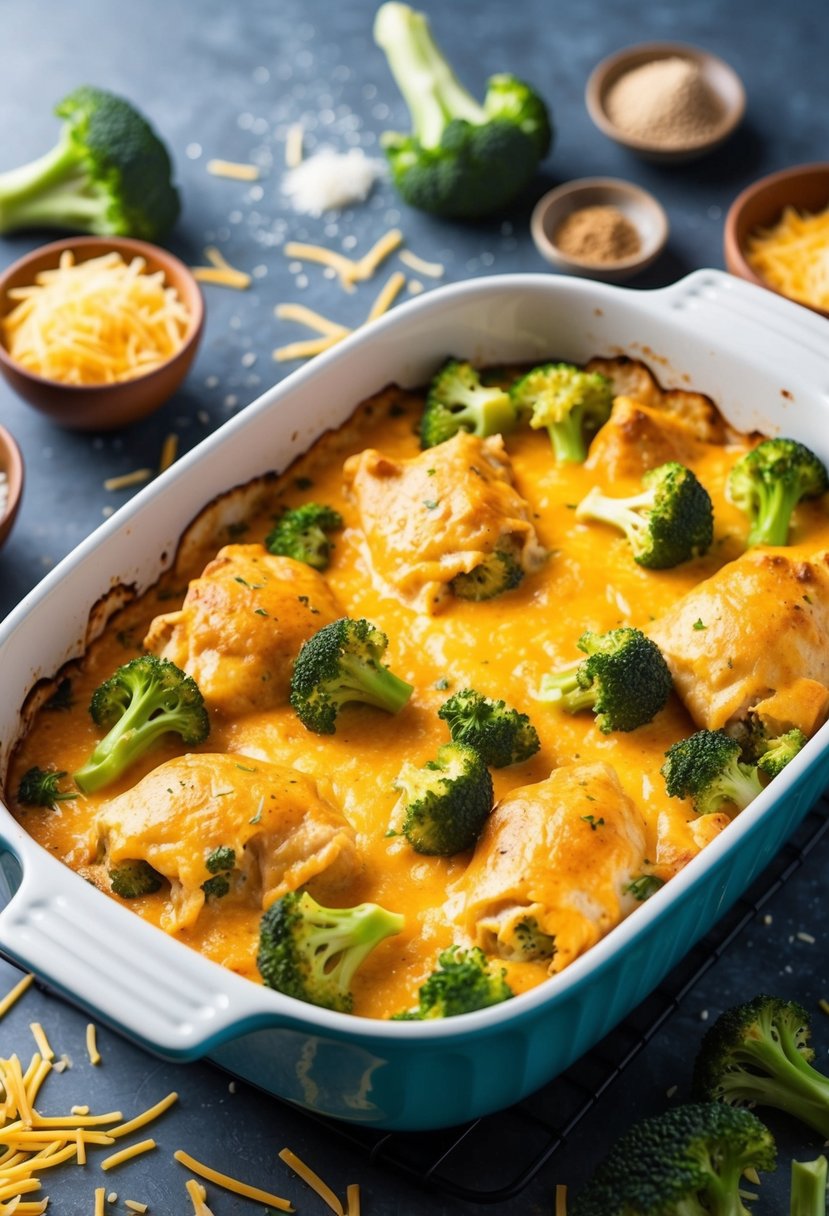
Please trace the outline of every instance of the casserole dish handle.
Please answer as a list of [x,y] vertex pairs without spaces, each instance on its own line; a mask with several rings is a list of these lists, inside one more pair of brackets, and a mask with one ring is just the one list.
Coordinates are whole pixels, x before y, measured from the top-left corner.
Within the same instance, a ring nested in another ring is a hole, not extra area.
[[102,893],[54,858],[41,854],[20,857],[32,849],[31,841],[22,851],[15,848],[0,834],[0,859],[7,850],[23,871],[20,885],[0,916],[0,954],[32,972],[73,1003],[84,1006],[109,1025],[158,1054],[177,1060],[197,1059],[223,1041],[251,1029],[284,1025],[293,1020],[280,1015],[278,1007],[284,998],[214,964],[205,970],[203,957],[113,901],[105,917],[100,916]]

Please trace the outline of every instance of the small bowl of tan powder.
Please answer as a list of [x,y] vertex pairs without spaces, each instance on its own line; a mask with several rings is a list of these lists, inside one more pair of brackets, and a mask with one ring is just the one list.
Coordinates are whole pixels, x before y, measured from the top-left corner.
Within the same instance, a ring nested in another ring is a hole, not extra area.
[[741,120],[745,109],[745,92],[740,78],[728,64],[709,52],[681,43],[649,43],[623,50],[602,61],[593,71],[586,86],[586,104],[593,121],[611,139],[651,161],[688,161],[710,152],[729,137]]
[[557,269],[587,277],[612,282],[620,282],[633,277],[652,263],[664,248],[668,234],[668,221],[664,209],[652,195],[633,183],[611,178],[585,178],[569,182],[545,194],[535,206],[531,220],[531,233],[539,253]]
[[13,526],[21,501],[24,477],[24,467],[19,447],[9,431],[0,425],[0,547],[5,542]]

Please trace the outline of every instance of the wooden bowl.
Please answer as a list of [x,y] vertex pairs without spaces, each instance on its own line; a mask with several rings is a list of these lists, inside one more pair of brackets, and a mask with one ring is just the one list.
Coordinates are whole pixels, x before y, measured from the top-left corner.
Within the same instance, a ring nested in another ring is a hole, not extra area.
[[6,482],[5,505],[0,507],[0,547],[4,544],[10,533],[21,503],[24,479],[24,471],[23,460],[18,445],[8,430],[0,425],[0,472],[5,474]]
[[200,289],[191,272],[179,259],[160,247],[135,239],[116,237],[71,237],[42,246],[25,255],[0,274],[0,317],[7,315],[17,303],[8,296],[9,289],[31,285],[40,271],[57,267],[62,252],[71,250],[77,263],[112,252],[119,252],[126,262],[135,256],[143,257],[150,272],[161,270],[168,285],[174,287],[191,318],[181,346],[165,363],[139,377],[109,385],[75,386],[48,379],[31,372],[12,359],[0,341],[0,371],[14,390],[29,404],[48,416],[57,424],[71,429],[104,431],[123,427],[148,415],[160,407],[176,390],[186,374],[195,355],[204,326],[204,304]]
[[[626,48],[601,61],[594,69],[587,82],[585,98],[587,109],[594,123],[611,139],[650,161],[672,163],[692,160],[708,153],[721,144],[731,135],[742,119],[745,109],[745,91],[739,76],[725,61],[707,51],[684,43],[654,42]],[[697,65],[709,90],[720,100],[721,118],[712,130],[695,140],[676,145],[648,141],[623,131],[610,118],[605,107],[611,87],[626,73],[647,63],[672,57],[682,58]]]
[[[768,175],[744,189],[731,205],[727,214],[724,229],[724,254],[726,267],[732,274],[773,291],[777,291],[751,268],[746,257],[748,237],[757,228],[771,226],[779,219],[786,206],[790,205],[801,211],[816,213],[824,210],[829,204],[829,163],[824,162],[797,166]],[[821,315],[829,317],[829,310],[803,303]]]

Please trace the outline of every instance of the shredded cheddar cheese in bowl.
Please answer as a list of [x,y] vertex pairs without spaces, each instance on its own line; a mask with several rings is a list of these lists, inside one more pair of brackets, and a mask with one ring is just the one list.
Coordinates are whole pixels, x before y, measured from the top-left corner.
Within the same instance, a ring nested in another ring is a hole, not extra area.
[[8,297],[18,303],[1,321],[0,337],[10,357],[25,369],[41,377],[66,384],[90,386],[112,384],[144,376],[172,358],[182,346],[192,317],[174,288],[168,284],[162,270],[149,272],[144,257],[134,255],[128,263],[115,251],[77,263],[71,250],[63,251],[57,268],[40,271],[31,285],[9,288]]
[[777,223],[768,228],[757,229],[748,239],[747,259],[750,266],[769,286],[793,300],[816,308],[829,309],[829,206],[814,214],[801,213],[792,206],[786,207]]

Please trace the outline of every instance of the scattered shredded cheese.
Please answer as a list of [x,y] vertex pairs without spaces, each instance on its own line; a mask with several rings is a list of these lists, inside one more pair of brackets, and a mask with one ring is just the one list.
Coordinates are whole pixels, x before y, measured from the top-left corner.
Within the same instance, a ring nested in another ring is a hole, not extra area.
[[829,1001],[825,998],[821,998],[818,1003],[819,1007],[825,1014],[829,1015]]
[[288,169],[294,169],[303,162],[303,143],[304,131],[301,123],[295,123],[288,130],[285,146],[285,164]]
[[377,178],[384,172],[384,161],[368,158],[360,148],[352,148],[343,155],[325,146],[317,153],[283,174],[281,186],[283,192],[290,198],[296,212],[317,216],[329,210],[340,209],[367,198]]
[[398,255],[400,260],[409,268],[428,277],[437,278],[442,278],[445,272],[445,268],[443,264],[424,260],[408,249],[404,249]]
[[106,1171],[119,1165],[126,1161],[150,1151],[156,1147],[156,1140],[149,1138],[138,1142],[110,1155],[101,1162],[101,1168]]
[[[309,357],[324,352],[347,336],[351,331],[301,305],[284,304],[277,306],[275,313],[281,319],[295,320],[321,332],[323,337],[293,343],[274,349],[273,358],[278,362]],[[396,270],[390,277],[375,300],[366,319],[366,325],[384,314],[392,305],[405,284],[405,276]]]
[[94,1198],[94,1216],[104,1216],[105,1188],[100,1187],[95,1189]]
[[72,251],[63,251],[57,268],[40,272],[32,285],[8,290],[9,298],[20,302],[1,322],[0,333],[10,356],[23,367],[47,379],[71,385],[96,386],[135,379],[162,365],[180,349],[190,322],[190,315],[173,286],[167,285],[162,271],[148,273],[145,258],[135,257],[127,264],[117,251],[76,264]]
[[109,491],[113,491],[139,484],[151,478],[153,474],[151,469],[147,468],[141,468],[126,474],[105,479],[102,486]]
[[54,1058],[54,1052],[49,1043],[41,1023],[33,1022],[30,1027],[37,1046],[42,1058],[51,1062]]
[[86,1164],[86,1156],[85,1143],[82,1131],[79,1127],[75,1133],[76,1148],[77,1156],[77,1165],[82,1166]]
[[334,335],[292,343],[278,348],[273,353],[273,358],[279,362],[312,357],[329,349],[340,341],[349,331],[345,331],[342,335]]
[[129,1121],[110,1129],[110,1134],[115,1140],[140,1129],[156,1119],[173,1105],[178,1099],[177,1091],[173,1091],[164,1098]]
[[769,228],[759,229],[748,238],[747,259],[751,267],[768,285],[794,300],[825,309],[829,308],[829,206],[815,214],[800,214],[793,206],[787,206],[777,223]]
[[343,287],[349,292],[353,292],[355,283],[368,280],[374,275],[381,262],[402,244],[403,236],[399,229],[391,229],[381,237],[363,257],[357,260],[323,246],[298,242],[288,242],[284,247],[284,252],[287,257],[302,260],[313,261],[335,270]]
[[27,990],[33,982],[34,977],[31,973],[23,977],[0,1001],[0,1019],[4,1016]]
[[77,1105],[70,1108],[70,1113],[73,1115],[89,1115],[89,1105]]
[[245,290],[250,286],[251,280],[250,275],[231,266],[216,247],[210,246],[205,249],[205,258],[211,265],[193,267],[192,272],[197,281],[233,288],[239,290]]
[[424,287],[423,283],[416,279],[410,279],[407,286],[407,290],[412,295],[417,295],[423,292]]
[[191,1179],[185,1184],[185,1188],[193,1204],[193,1212],[194,1216],[214,1216],[206,1203],[206,1190],[195,1179]]
[[320,314],[301,304],[285,303],[277,306],[274,311],[278,319],[294,321],[316,330],[326,336],[337,336],[342,337],[351,332],[343,326],[324,317]]
[[96,1036],[96,1026],[92,1023],[88,1023],[86,1030],[86,1047],[90,1062],[94,1066],[100,1064],[101,1057],[97,1047]]
[[405,277],[400,271],[395,271],[390,277],[377,297],[368,314],[367,322],[377,319],[385,313],[392,305],[405,284]]
[[176,1150],[174,1158],[192,1172],[208,1181],[213,1182],[224,1189],[289,1213],[294,1210],[289,1201],[236,1179],[199,1162],[182,1150]]
[[815,944],[816,938],[811,934],[800,930],[796,935],[798,940],[807,944]]
[[360,1188],[358,1184],[349,1184],[347,1188],[347,1216],[361,1216],[361,1209]]
[[124,1205],[130,1211],[138,1213],[142,1216],[148,1211],[148,1204],[139,1201],[129,1200],[125,1200]]
[[291,1169],[310,1187],[314,1190],[336,1216],[346,1216],[341,1202],[331,1188],[326,1184],[322,1178],[288,1148],[283,1148],[278,1154],[281,1160]]
[[383,260],[399,247],[403,239],[403,233],[398,229],[391,229],[383,236],[375,244],[356,264],[355,279],[359,281],[370,279],[374,274]]
[[245,181],[255,181],[259,179],[259,168],[254,164],[233,162],[220,159],[211,159],[206,166],[207,172],[214,176]]
[[557,1183],[555,1195],[555,1216],[567,1216],[567,1193],[568,1189],[566,1185]]
[[159,473],[163,473],[175,462],[177,455],[179,438],[176,433],[171,433],[166,436],[162,449],[159,464]]

